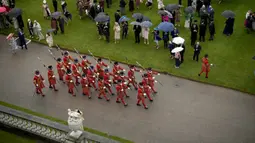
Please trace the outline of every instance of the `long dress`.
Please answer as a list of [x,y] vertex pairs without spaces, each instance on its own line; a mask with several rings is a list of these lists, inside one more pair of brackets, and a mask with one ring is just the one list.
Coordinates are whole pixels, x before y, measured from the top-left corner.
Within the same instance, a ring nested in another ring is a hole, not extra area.
[[51,14],[50,10],[48,6],[48,4],[44,4],[42,5],[43,9],[43,13],[44,17],[49,17]]
[[39,38],[39,40],[44,39],[44,37],[42,33],[41,32],[42,29],[41,28],[40,24],[38,22],[34,22],[34,27],[33,25],[35,36],[36,34]]
[[119,26],[114,26],[113,31],[114,29],[114,38],[117,40],[121,39],[120,38],[120,26],[118,25]]
[[134,11],[134,0],[129,0],[129,11],[132,12]]
[[13,54],[17,52],[16,51],[18,48],[18,46],[15,39],[14,38],[13,36],[12,38],[9,39],[11,40],[8,40],[11,50]]
[[144,39],[148,39],[149,37],[149,28],[145,28],[144,31]]
[[46,42],[48,43],[49,47],[52,47],[53,45],[53,38],[51,34],[50,35],[46,34]]

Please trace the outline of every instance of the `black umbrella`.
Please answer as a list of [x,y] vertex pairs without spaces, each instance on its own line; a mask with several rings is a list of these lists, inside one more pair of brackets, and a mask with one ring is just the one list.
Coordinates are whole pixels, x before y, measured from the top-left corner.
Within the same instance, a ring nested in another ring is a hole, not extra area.
[[185,12],[188,13],[194,13],[195,11],[195,10],[192,6],[188,6],[190,7],[185,8]]
[[167,5],[165,9],[169,11],[172,11],[178,9],[180,6],[177,4],[171,4]]
[[255,56],[251,59],[255,60]]
[[109,16],[101,14],[99,15],[97,15],[94,20],[97,22],[107,22],[109,20]]
[[226,18],[234,18],[235,17],[235,13],[233,11],[229,10],[225,10],[222,14],[222,16],[224,16]]
[[14,17],[16,17],[22,14],[22,10],[19,8],[14,8],[10,10],[7,15],[11,18]]
[[145,16],[143,16],[142,21],[150,21],[151,22],[150,18],[149,18]]
[[63,14],[60,12],[55,12],[51,14],[51,17],[57,19]]
[[143,17],[144,16],[140,13],[134,13],[132,16],[133,18],[138,19],[142,19]]

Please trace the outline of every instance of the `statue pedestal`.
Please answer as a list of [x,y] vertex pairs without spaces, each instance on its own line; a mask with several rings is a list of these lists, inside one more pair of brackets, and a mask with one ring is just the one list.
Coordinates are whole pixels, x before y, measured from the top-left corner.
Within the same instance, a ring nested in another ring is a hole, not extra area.
[[73,131],[69,133],[66,139],[66,142],[64,143],[83,143],[84,141],[82,139],[83,132],[81,131]]
[[69,137],[76,139],[79,139],[83,132],[78,130],[79,131],[72,131],[69,135]]

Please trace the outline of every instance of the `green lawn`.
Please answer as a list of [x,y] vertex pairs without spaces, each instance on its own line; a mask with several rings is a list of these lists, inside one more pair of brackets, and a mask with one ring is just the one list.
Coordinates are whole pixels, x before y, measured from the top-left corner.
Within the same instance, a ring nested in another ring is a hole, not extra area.
[[0,134],[1,140],[0,138],[0,143],[36,143],[36,141],[32,139],[23,137],[21,136],[19,136],[15,134],[1,130],[0,129]]
[[[251,5],[255,5],[255,1],[249,0],[227,0],[220,4],[212,3],[215,10],[215,18],[216,30],[215,41],[202,43],[202,48],[201,58],[205,53],[209,53],[209,61],[215,65],[210,72],[209,79],[205,79],[204,76],[198,77],[197,75],[201,67],[201,63],[197,63],[192,60],[193,50],[190,44],[189,36],[190,34],[189,30],[183,28],[184,20],[184,14],[182,17],[182,26],[180,29],[180,35],[186,39],[186,43],[187,50],[185,54],[185,62],[180,69],[174,69],[174,61],[169,59],[169,51],[162,48],[155,50],[152,38],[149,46],[147,46],[142,43],[139,45],[134,43],[134,35],[130,27],[129,39],[120,41],[120,44],[113,44],[113,33],[111,33],[111,43],[109,44],[102,40],[98,40],[96,25],[91,20],[87,18],[80,20],[76,9],[75,0],[67,0],[68,9],[73,15],[73,20],[65,29],[65,34],[55,36],[54,41],[63,47],[70,49],[76,48],[83,53],[88,53],[87,50],[90,49],[95,55],[108,58],[119,61],[125,62],[125,58],[127,55],[129,62],[135,64],[136,60],[146,67],[150,66],[157,70],[164,71],[179,76],[191,79],[228,87],[255,94],[255,81],[253,72],[254,70],[254,62],[252,58],[255,54],[253,45],[254,34],[247,34],[243,26],[245,15]],[[50,20],[43,20],[43,13],[41,7],[42,0],[17,0],[17,7],[22,8],[23,10],[23,18],[25,22],[28,18],[39,21],[45,33],[50,26]],[[225,18],[220,15],[226,8],[236,12],[236,17],[234,33],[231,37],[227,37],[222,34],[224,26]],[[157,16],[156,1],[152,10],[147,10],[144,5],[140,5],[141,9],[135,12],[140,12],[151,18],[152,22],[156,27],[160,22],[159,14]],[[119,0],[114,0],[111,10],[106,8],[106,12],[111,16],[111,21],[114,20],[114,13],[119,5]],[[177,0],[164,0],[165,5],[168,4],[177,2]],[[47,0],[52,10],[53,10],[51,0]],[[129,17],[131,17],[131,13],[127,12]],[[207,33],[207,39],[209,39],[209,34]],[[184,2],[184,6],[186,6],[186,0]],[[161,47],[164,45],[161,41]],[[128,12],[128,4],[126,10]]]

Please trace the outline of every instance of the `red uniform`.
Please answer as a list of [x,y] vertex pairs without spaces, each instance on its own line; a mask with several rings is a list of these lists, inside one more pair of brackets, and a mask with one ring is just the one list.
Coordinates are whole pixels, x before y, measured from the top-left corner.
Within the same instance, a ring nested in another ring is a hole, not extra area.
[[202,66],[200,74],[199,72],[199,77],[204,71],[206,74],[206,78],[208,78],[208,75],[210,71],[210,65],[208,59],[208,58],[203,57],[202,60]]
[[70,59],[71,60],[73,61],[73,58],[70,56],[64,56],[63,59],[63,63],[66,68],[66,69],[70,69],[71,67]]
[[111,73],[104,73],[104,82],[106,87],[110,93],[110,94],[114,95],[111,89],[111,80],[110,79]]
[[142,82],[143,83],[143,87],[144,91],[146,94],[146,95],[149,99],[151,102],[153,100],[150,95],[151,93],[150,81],[149,78],[145,77]]
[[56,86],[55,88],[56,82],[56,78],[53,71],[52,70],[48,70],[48,79],[50,88],[52,88],[56,91],[57,91]]
[[88,98],[91,98],[90,93],[89,85],[88,78],[87,77],[83,77],[82,79],[81,77],[81,86],[82,84],[83,95],[86,95],[90,97]]
[[92,63],[90,62],[86,59],[83,59],[80,65],[80,67],[81,67],[84,74],[88,74],[87,73],[89,67],[88,66]]
[[72,75],[68,75],[70,74],[66,75],[65,79],[67,83],[68,87],[68,92],[72,94],[74,97],[75,95],[73,88],[74,90],[75,86],[75,85],[72,78]]
[[44,95],[42,92],[42,88],[46,87],[45,86],[43,82],[44,80],[44,78],[40,75],[35,75],[33,79],[33,82],[36,88],[36,92],[37,94],[41,94],[43,97]]
[[63,81],[64,79],[65,72],[64,68],[63,63],[59,63],[61,62],[57,63],[57,69],[59,77],[59,80]]
[[99,76],[103,77],[104,73],[103,67],[108,67],[108,65],[103,62],[98,62],[96,66],[97,71],[99,74]]
[[122,100],[121,101],[124,105],[128,105],[125,103],[123,96],[124,98],[123,90],[120,84],[118,84],[116,85],[117,97],[116,102],[119,103],[120,101],[118,100]]
[[116,82],[117,82],[120,71],[124,70],[121,66],[117,65],[114,65],[112,72],[114,76],[114,79],[112,79]]
[[144,107],[144,108],[148,108],[147,107],[145,103],[144,93],[144,89],[140,87],[138,88],[137,101],[137,105],[140,105],[141,100]]
[[158,75],[160,73],[153,71],[147,71],[148,78],[149,77],[153,77],[154,75]]
[[76,81],[76,85],[80,84],[79,83],[79,79],[81,76],[79,70],[79,65],[78,64],[74,64],[73,63],[72,68],[73,75]]
[[110,100],[106,95],[105,89],[106,89],[105,85],[103,80],[99,81],[98,82],[99,94],[98,98],[101,99],[102,94],[106,100],[109,101]]
[[89,69],[87,72],[87,74],[88,80],[90,87],[92,83],[92,86],[96,89],[97,89],[96,86],[95,81],[96,83],[96,79],[95,70],[93,70]]
[[128,85],[130,85],[130,82],[132,84],[135,89],[137,89],[137,83],[135,79],[134,73],[135,71],[137,72],[141,71],[136,69],[137,68],[131,68],[128,72],[128,79],[129,77],[128,81],[129,79]]
[[126,89],[128,89],[128,86],[123,82],[119,84],[122,90],[120,91],[127,97],[129,97],[126,92]]

